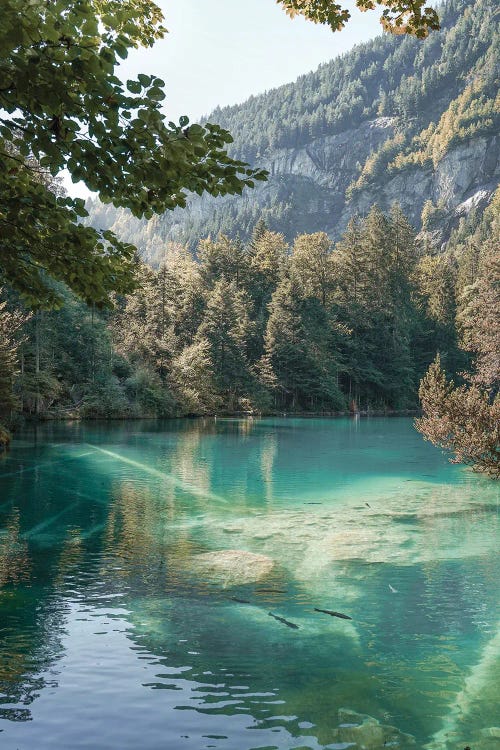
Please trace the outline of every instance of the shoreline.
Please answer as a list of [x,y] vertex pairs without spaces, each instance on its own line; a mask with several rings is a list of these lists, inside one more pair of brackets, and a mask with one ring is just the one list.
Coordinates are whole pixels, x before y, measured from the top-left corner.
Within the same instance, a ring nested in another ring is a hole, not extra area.
[[182,419],[204,419],[256,418],[278,417],[283,418],[312,418],[373,417],[416,417],[421,415],[421,409],[369,409],[356,411],[289,411],[273,410],[257,412],[249,411],[221,411],[202,414],[184,414],[165,416],[160,416],[148,414],[107,416],[81,416],[75,413],[71,414],[49,414],[39,417],[23,415],[15,427],[10,428],[11,434],[22,427],[55,422],[108,422],[148,420],[155,421],[172,421]]

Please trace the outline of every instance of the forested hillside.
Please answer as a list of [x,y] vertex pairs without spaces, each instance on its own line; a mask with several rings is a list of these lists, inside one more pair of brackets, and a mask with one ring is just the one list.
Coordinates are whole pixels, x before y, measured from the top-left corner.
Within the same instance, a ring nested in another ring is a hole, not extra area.
[[324,231],[337,240],[353,215],[366,215],[375,202],[386,212],[396,200],[417,230],[423,227],[432,246],[438,249],[471,208],[485,209],[498,183],[500,172],[500,124],[498,3],[487,0],[451,0],[440,7],[441,29],[422,41],[411,37],[380,36],[289,84],[250,99],[241,105],[216,109],[208,119],[229,129],[234,137],[231,154],[270,171],[269,181],[241,196],[218,199],[193,197],[186,211],[175,210],[148,222],[132,219],[128,213],[91,201],[90,212],[92,224],[116,230],[119,236],[136,244],[144,258],[158,264],[165,240],[181,241],[194,250],[200,237],[222,233],[247,240],[258,218],[263,218],[271,230],[282,232],[289,243],[299,233]]
[[[500,205],[499,194],[481,219],[474,211],[460,222],[441,255],[427,254],[401,211],[396,205],[387,216],[374,207],[364,220],[353,220],[335,247],[325,233],[300,234],[290,247],[283,235],[270,230],[259,221],[248,244],[224,236],[200,241],[197,262],[183,246],[170,245],[158,270],[140,262],[137,267],[138,287],[130,296],[116,298],[115,310],[102,312],[89,308],[61,287],[66,303],[60,311],[25,312],[14,295],[5,293],[0,323],[6,334],[0,345],[3,378],[0,384],[1,421],[16,412],[42,416],[165,416],[245,411],[322,411],[417,408],[418,384],[438,350],[447,372],[458,373],[469,366],[470,332],[478,313],[471,303],[477,285],[499,283],[482,259],[483,247],[497,248],[499,223],[494,221]],[[484,321],[494,336],[494,323]]]

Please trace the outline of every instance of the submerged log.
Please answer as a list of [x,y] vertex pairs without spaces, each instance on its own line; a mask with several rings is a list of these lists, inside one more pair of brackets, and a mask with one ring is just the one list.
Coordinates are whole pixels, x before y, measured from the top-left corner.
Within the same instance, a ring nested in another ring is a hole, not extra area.
[[286,619],[276,615],[269,611],[268,615],[272,617],[276,620],[282,623],[288,627],[294,629],[299,629],[298,625],[287,620]]
[[351,620],[353,619],[349,616],[345,614],[339,612],[328,610],[318,608],[314,608],[314,611],[337,617],[342,619]]

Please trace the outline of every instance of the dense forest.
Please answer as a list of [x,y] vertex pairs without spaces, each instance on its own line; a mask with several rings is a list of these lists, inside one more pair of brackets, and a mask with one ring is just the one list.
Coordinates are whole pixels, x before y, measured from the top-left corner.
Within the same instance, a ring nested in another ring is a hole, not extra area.
[[468,200],[487,202],[498,182],[500,168],[497,137],[500,121],[498,62],[500,38],[494,5],[488,0],[449,0],[438,8],[442,27],[423,41],[410,36],[381,35],[286,85],[254,97],[240,105],[215,109],[207,119],[228,129],[235,139],[229,150],[233,156],[269,170],[269,181],[237,198],[193,198],[186,209],[173,211],[148,221],[134,220],[129,213],[93,200],[89,202],[90,220],[95,227],[113,228],[120,237],[135,244],[145,259],[158,264],[165,241],[175,239],[195,250],[199,237],[222,233],[248,241],[257,220],[263,217],[271,230],[283,233],[290,243],[298,233],[324,231],[337,240],[352,216],[366,213],[376,200],[384,211],[397,200],[418,231],[424,226],[432,208],[433,229],[440,228],[439,241],[446,240],[457,223],[455,212]]
[[324,232],[299,235],[292,246],[259,220],[248,244],[222,236],[200,240],[197,260],[182,246],[169,244],[158,270],[136,260],[137,290],[127,296],[116,296],[113,310],[89,308],[66,289],[59,288],[65,303],[58,311],[25,311],[16,296],[4,288],[0,320],[5,335],[0,347],[2,420],[12,422],[16,414],[43,417],[81,416],[85,417],[166,416],[232,412],[326,412],[359,409],[402,410],[418,407],[418,384],[438,351],[446,371],[455,375],[469,366],[469,352],[476,349],[468,324],[478,316],[471,299],[477,286],[495,278],[482,256],[497,247],[499,194],[485,215],[463,220],[440,255],[428,255],[398,205],[386,216],[375,206],[365,219],[353,219],[341,240],[334,246]]

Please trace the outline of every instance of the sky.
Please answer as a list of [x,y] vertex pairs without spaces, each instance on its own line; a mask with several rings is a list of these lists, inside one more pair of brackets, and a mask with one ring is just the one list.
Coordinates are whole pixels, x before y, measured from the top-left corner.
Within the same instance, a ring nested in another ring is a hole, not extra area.
[[[156,0],[164,14],[168,34],[151,49],[133,50],[119,68],[118,74],[122,79],[135,78],[138,73],[155,74],[164,80],[166,96],[163,108],[169,119],[176,121],[185,114],[193,121],[209,113],[217,106],[239,103],[254,95],[291,81],[350,49],[356,44],[372,38],[381,31],[376,10],[362,14],[354,8],[351,20],[342,31],[334,33],[326,27],[316,25],[301,18],[290,19],[276,0]],[[86,197],[89,193],[81,183],[75,186],[66,175],[65,184],[70,194]],[[341,5],[353,9],[353,4],[349,0]]]

